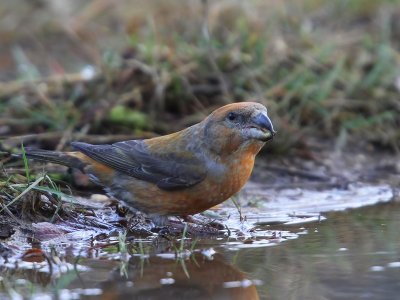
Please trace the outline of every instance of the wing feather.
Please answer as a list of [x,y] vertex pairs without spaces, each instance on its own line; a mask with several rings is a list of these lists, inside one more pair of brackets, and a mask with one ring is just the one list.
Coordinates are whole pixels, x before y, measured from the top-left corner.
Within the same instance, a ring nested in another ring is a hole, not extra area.
[[158,154],[150,153],[145,143],[141,140],[132,140],[130,141],[120,142],[109,145],[94,145],[78,142],[71,143],[72,146],[91,158],[112,168],[120,172],[144,181],[152,182],[162,189],[169,190],[174,190],[186,188],[194,185],[202,181],[206,175],[206,170],[200,160],[194,156],[187,157],[187,155],[183,158],[174,153],[166,153]]

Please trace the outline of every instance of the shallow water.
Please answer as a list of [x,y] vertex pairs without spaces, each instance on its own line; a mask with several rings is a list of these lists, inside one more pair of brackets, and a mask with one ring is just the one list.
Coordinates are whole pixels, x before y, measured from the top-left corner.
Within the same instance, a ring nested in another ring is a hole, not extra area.
[[[358,186],[342,191],[302,191],[290,190],[278,191],[272,201],[242,208],[247,221],[241,223],[231,207],[222,208],[231,215],[225,222],[233,229],[230,236],[189,239],[173,241],[158,237],[140,239],[127,236],[126,243],[118,242],[118,235],[106,241],[88,241],[89,231],[74,232],[66,238],[47,239],[40,244],[50,261],[38,255],[20,256],[26,245],[26,237],[21,233],[5,244],[16,254],[7,261],[0,259],[0,298],[12,298],[27,297],[44,299],[56,296],[62,299],[94,298],[109,299],[338,299],[395,299],[400,290],[400,203],[391,202],[391,190],[387,187]],[[256,186],[252,186],[246,197],[254,198],[256,194],[261,195]],[[332,212],[346,207],[360,207],[349,210]],[[371,204],[380,201],[385,203]]]
[[399,230],[400,220],[400,204],[391,203],[372,206],[345,212],[327,213],[327,220],[321,223],[309,224],[303,226],[308,233],[295,240],[289,241],[278,246],[261,249],[251,249],[241,250],[239,268],[249,271],[254,278],[262,278],[264,284],[258,287],[261,298],[282,299],[395,299],[400,291],[400,234]]

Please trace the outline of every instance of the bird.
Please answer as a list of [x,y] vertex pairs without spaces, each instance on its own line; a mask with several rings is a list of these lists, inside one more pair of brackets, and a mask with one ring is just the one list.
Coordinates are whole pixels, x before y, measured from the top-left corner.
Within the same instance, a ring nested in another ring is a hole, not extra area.
[[116,199],[134,211],[140,211],[151,217],[176,216],[190,216],[204,211],[225,201],[238,192],[248,180],[253,169],[255,158],[266,142],[272,140],[276,133],[264,105],[257,102],[236,102],[221,107],[215,110],[202,121],[180,131],[166,135],[147,139],[139,139],[117,142],[112,144],[94,145],[82,142],[72,142],[71,146],[75,151],[65,152],[26,148],[25,153],[28,158],[60,164],[72,168],[78,169],[87,174],[92,181],[102,186],[108,195]]

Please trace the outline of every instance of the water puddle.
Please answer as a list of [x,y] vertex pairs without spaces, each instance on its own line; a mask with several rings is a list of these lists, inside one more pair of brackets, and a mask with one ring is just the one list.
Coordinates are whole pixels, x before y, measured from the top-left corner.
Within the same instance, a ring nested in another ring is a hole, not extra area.
[[82,298],[121,299],[131,298],[138,299],[310,299],[332,298],[337,299],[385,299],[389,299],[394,290],[400,291],[400,285],[396,279],[400,272],[400,204],[393,202],[393,190],[387,185],[352,184],[345,189],[331,188],[322,191],[295,189],[267,190],[260,184],[250,182],[239,197],[240,211],[231,203],[209,212],[208,216],[228,226],[220,235],[199,236],[187,234],[183,237],[154,234],[141,236],[125,234],[122,226],[113,226],[121,220],[113,211],[105,205],[81,199],[84,204],[100,214],[94,214],[94,221],[84,226],[65,221],[57,224],[43,222],[34,224],[29,232],[21,228],[9,239],[0,243],[0,299],[41,298],[78,299]]

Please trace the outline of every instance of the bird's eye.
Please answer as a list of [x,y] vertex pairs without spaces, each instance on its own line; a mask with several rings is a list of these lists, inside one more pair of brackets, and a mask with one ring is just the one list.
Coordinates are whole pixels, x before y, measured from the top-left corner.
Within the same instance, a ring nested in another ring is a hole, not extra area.
[[227,117],[229,119],[227,120],[233,121],[237,119],[237,114],[236,114],[232,112],[230,113],[229,113]]

